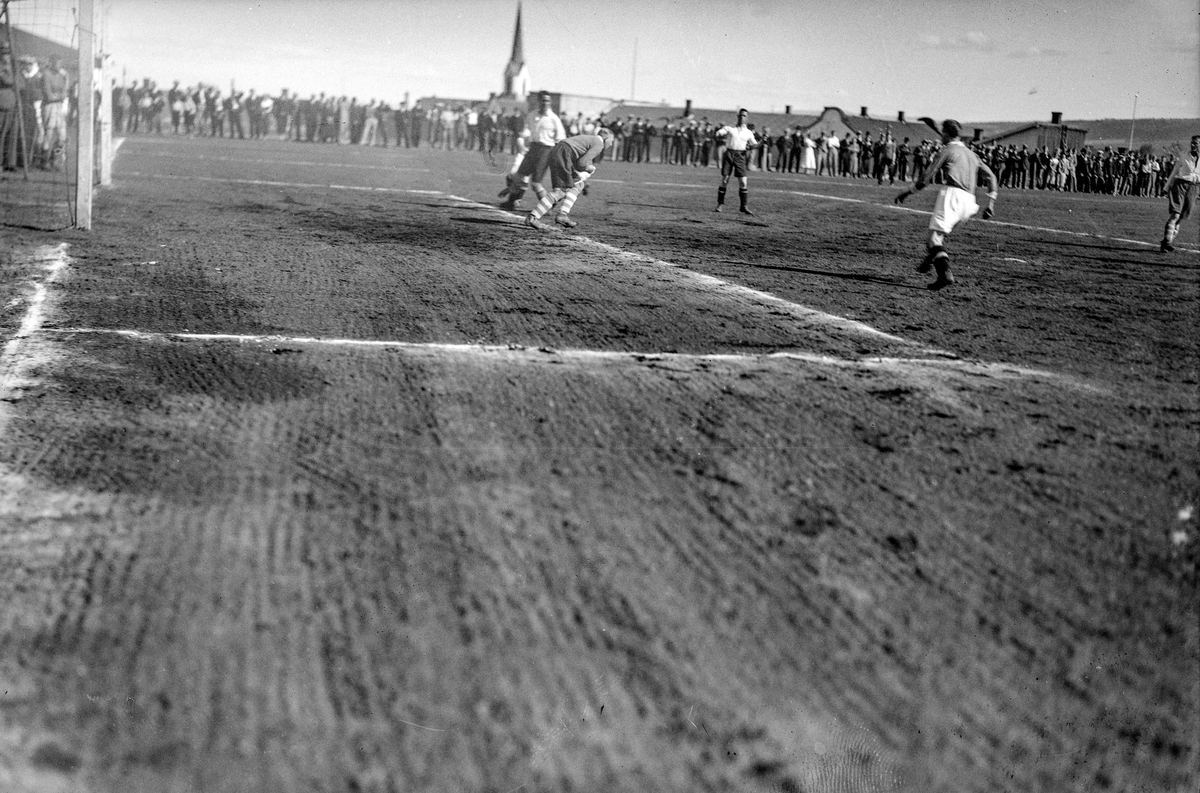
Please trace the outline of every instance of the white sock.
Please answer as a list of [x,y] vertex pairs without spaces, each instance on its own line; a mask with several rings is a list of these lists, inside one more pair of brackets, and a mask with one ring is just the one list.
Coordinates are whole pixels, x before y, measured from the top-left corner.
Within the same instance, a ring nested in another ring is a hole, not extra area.
[[549,212],[554,205],[562,197],[562,193],[556,190],[551,193],[547,193],[542,187],[542,192],[538,204],[530,214],[535,219],[539,219]]
[[569,215],[571,209],[582,193],[583,185],[581,184],[568,189],[559,211],[558,215]]

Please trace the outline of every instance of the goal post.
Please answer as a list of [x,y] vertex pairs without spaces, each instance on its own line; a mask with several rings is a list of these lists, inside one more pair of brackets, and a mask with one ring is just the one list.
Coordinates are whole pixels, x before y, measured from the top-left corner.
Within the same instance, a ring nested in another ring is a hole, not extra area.
[[95,10],[93,0],[79,0],[78,71],[77,95],[78,107],[76,190],[76,211],[75,228],[89,231],[92,226],[92,204],[95,164],[95,124],[87,122],[96,116],[94,97],[95,93],[94,77],[95,71]]

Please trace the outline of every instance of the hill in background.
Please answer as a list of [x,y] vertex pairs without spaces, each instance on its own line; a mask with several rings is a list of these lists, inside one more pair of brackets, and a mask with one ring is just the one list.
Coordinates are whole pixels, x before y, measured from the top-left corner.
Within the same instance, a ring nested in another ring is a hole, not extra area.
[[1081,127],[1088,130],[1087,143],[1094,147],[1110,146],[1115,147],[1128,146],[1132,127],[1135,149],[1147,143],[1154,146],[1155,153],[1162,153],[1177,143],[1184,152],[1192,135],[1200,134],[1200,119],[1161,119],[1147,118],[1134,121],[1127,119],[1106,119],[1086,121],[1068,121],[1069,125]]
[[[1087,130],[1086,144],[1096,149],[1108,146],[1115,148],[1128,148],[1132,123],[1133,129],[1133,148],[1138,149],[1144,144],[1151,144],[1156,154],[1169,151],[1173,144],[1178,144],[1181,151],[1186,151],[1188,141],[1193,134],[1200,134],[1200,119],[1156,118],[1140,119],[1116,119],[1064,120],[1065,125]],[[969,136],[974,127],[984,129],[986,135],[1020,126],[1028,122],[970,122],[964,124],[964,134]]]

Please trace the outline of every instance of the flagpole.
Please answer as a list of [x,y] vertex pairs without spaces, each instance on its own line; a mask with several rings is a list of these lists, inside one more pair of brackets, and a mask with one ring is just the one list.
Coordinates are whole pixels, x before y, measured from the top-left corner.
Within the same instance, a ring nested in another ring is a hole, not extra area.
[[634,100],[635,96],[636,74],[637,51],[638,39],[635,37],[633,52],[633,58],[631,78],[631,82],[630,101]]
[[1134,97],[1133,114],[1131,121],[1131,127],[1128,150],[1132,152],[1133,150],[1134,130],[1136,122],[1136,112],[1138,95],[1135,93]]

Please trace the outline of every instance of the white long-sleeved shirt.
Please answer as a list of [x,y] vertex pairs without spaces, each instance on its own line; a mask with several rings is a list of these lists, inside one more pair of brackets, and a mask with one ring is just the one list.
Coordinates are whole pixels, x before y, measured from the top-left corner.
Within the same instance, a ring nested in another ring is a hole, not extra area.
[[1168,179],[1168,185],[1172,181],[1177,179],[1196,184],[1200,184],[1200,156],[1193,156],[1189,154],[1177,160],[1171,173]]
[[757,137],[754,131],[744,127],[725,125],[716,132],[717,139],[723,139],[725,147],[732,151],[746,151],[748,147],[757,144]]
[[566,139],[567,135],[564,126],[559,118],[552,110],[543,115],[536,111],[527,115],[525,133],[522,137],[527,137],[531,143],[536,143],[548,146],[553,146],[558,142]]

